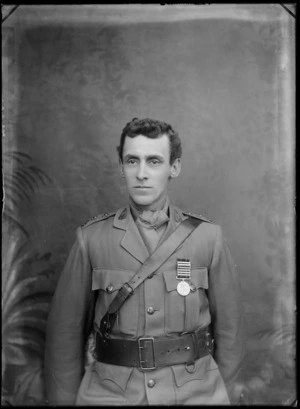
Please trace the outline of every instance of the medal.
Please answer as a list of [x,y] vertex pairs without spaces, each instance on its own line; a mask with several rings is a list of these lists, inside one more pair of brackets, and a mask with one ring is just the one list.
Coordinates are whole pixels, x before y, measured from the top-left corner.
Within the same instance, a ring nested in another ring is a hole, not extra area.
[[191,289],[189,284],[186,280],[190,280],[191,276],[191,264],[190,260],[186,259],[177,259],[177,272],[176,279],[178,280],[182,280],[178,283],[177,288],[177,292],[182,296],[187,296],[190,292]]
[[177,291],[181,296],[185,296],[189,294],[190,292],[190,287],[188,283],[185,281],[183,280],[179,282],[177,286]]

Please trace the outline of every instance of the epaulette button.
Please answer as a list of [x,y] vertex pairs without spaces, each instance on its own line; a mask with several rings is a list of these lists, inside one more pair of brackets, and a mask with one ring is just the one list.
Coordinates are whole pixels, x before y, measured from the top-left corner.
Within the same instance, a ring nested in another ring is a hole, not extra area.
[[106,290],[108,293],[112,293],[114,289],[113,285],[111,284],[107,286]]

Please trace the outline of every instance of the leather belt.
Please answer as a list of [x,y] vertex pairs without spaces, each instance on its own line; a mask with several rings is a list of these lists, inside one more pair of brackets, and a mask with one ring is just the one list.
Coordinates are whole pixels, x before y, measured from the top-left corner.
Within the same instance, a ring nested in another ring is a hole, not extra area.
[[135,340],[111,338],[103,337],[98,331],[96,334],[96,341],[95,354],[98,361],[109,364],[132,367],[137,367],[143,370],[153,370],[159,367],[180,364],[192,364],[198,359],[212,352],[213,346],[213,342],[210,334],[209,327],[188,333],[184,333],[178,336],[160,337],[141,337]]

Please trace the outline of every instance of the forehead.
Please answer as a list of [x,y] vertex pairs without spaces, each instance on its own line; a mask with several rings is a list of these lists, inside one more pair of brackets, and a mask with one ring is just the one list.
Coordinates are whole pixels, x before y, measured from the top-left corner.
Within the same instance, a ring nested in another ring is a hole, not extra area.
[[149,138],[143,135],[139,135],[133,138],[127,137],[125,139],[123,150],[123,156],[128,155],[144,156],[155,155],[165,156],[163,157],[169,158],[170,153],[169,140],[168,136],[164,134],[161,137],[154,139]]

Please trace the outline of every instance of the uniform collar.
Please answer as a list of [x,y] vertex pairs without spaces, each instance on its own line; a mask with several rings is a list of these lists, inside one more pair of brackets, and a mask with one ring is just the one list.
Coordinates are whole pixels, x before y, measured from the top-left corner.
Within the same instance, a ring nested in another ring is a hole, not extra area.
[[129,205],[124,208],[122,208],[117,211],[114,219],[113,226],[118,229],[124,230],[124,234],[121,239],[120,244],[123,248],[135,258],[142,263],[149,257],[149,254],[146,245],[141,237],[135,222],[131,213]]
[[[129,225],[133,219],[130,209],[129,203],[126,207],[123,207],[118,210],[114,218],[113,226],[118,229],[127,230]],[[171,223],[174,227],[177,227],[181,222],[187,218],[187,216],[183,214],[182,210],[179,208],[170,204],[169,205],[169,215]]]
[[[123,248],[135,258],[142,263],[149,257],[149,253],[139,232],[135,222],[131,213],[129,204],[125,207],[121,208],[117,211],[113,222],[113,226],[124,231],[124,235],[121,239],[120,244]],[[169,207],[169,214],[170,220],[168,224],[167,228],[160,242],[161,243],[176,229],[183,220],[187,218],[180,209],[170,204]]]
[[118,210],[114,218],[113,226],[119,229],[126,230],[127,230],[129,224],[132,218],[131,211],[130,213],[130,208],[129,204],[125,207],[123,207]]

